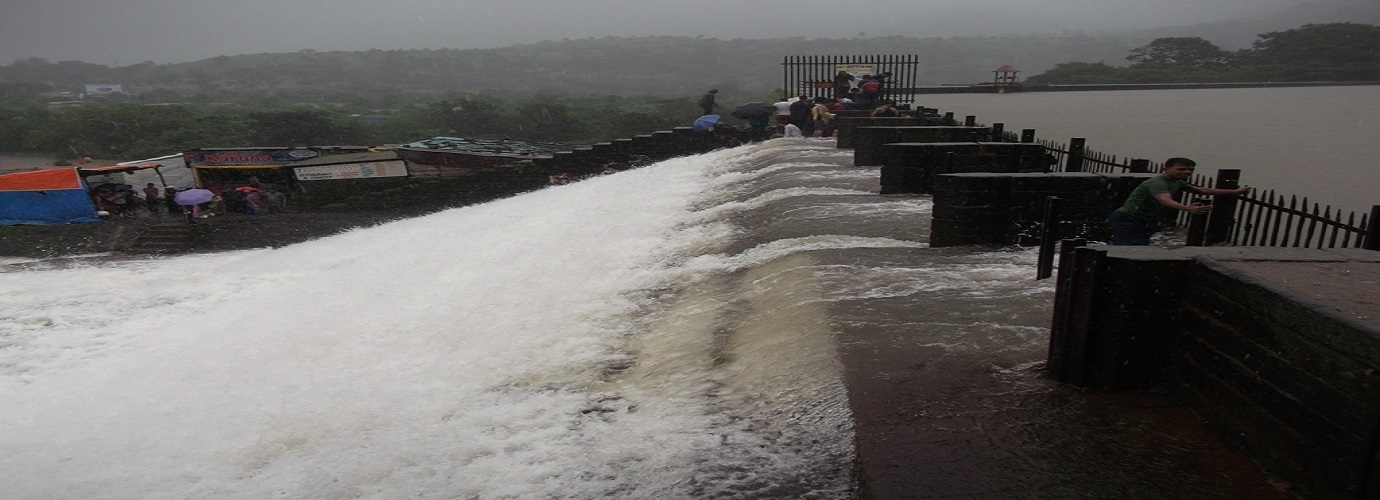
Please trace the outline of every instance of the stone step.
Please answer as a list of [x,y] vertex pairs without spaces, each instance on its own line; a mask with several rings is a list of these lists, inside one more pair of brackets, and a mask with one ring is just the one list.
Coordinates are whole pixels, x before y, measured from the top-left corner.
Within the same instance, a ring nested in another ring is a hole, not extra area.
[[184,224],[167,224],[163,225],[151,226],[145,229],[131,241],[126,250],[137,253],[177,253],[191,250],[196,247],[198,230],[196,226]]

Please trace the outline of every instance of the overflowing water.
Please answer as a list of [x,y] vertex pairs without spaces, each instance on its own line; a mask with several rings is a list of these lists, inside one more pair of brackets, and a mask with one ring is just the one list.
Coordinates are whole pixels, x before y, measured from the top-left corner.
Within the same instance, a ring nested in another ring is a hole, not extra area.
[[[927,198],[877,196],[877,171],[851,167],[851,151],[834,150],[831,140],[781,140],[658,163],[654,166],[280,248],[166,258],[104,258],[30,262],[0,266],[0,456],[0,498],[504,498],[849,496],[852,492],[853,431],[836,341],[838,307],[947,289],[954,296],[985,294],[985,287],[1028,297],[1032,285],[1011,285],[1032,273],[1029,251],[965,256],[924,248],[930,204]],[[1039,335],[997,342],[953,328],[952,342],[975,350],[1038,352]],[[877,252],[917,263],[890,267],[865,266],[862,256]]]

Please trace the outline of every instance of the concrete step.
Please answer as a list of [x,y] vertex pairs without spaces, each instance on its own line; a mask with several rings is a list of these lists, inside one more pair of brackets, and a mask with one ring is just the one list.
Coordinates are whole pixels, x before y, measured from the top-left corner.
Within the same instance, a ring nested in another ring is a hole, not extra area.
[[195,248],[200,240],[200,232],[197,226],[183,223],[175,223],[152,226],[145,229],[129,243],[126,251],[138,253],[177,253],[189,251]]

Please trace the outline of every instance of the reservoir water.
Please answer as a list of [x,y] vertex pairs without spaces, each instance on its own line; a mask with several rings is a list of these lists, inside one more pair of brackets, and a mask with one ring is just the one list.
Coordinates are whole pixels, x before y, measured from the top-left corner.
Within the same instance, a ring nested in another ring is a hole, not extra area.
[[[643,168],[280,248],[163,258],[107,256],[0,264],[0,498],[169,499],[202,498],[849,498],[858,494],[857,460],[889,468],[867,487],[921,488],[933,498],[1223,498],[1246,491],[1254,498],[1271,498],[1227,480],[1218,457],[1204,458],[1204,440],[1184,440],[1145,417],[1155,406],[1140,400],[1099,402],[1042,376],[1053,284],[1035,280],[1033,249],[928,248],[929,198],[878,196],[878,170],[851,167],[852,153],[824,139],[781,140],[666,161]],[[905,467],[888,452],[923,452]],[[1269,487],[1253,476],[1244,486]]]
[[933,94],[917,96],[918,104],[955,113],[956,119],[975,115],[979,123],[1004,123],[1006,130],[1036,129],[1036,137],[1066,144],[1071,137],[1086,137],[1088,149],[1121,157],[1144,158],[1159,162],[1176,155],[1197,160],[1199,173],[1214,174],[1217,169],[1242,169],[1242,183],[1261,189],[1308,197],[1310,201],[1368,215],[1372,205],[1380,205],[1380,149],[1373,146],[1380,129],[1380,86],[1282,88],[1045,92],[1002,94]]

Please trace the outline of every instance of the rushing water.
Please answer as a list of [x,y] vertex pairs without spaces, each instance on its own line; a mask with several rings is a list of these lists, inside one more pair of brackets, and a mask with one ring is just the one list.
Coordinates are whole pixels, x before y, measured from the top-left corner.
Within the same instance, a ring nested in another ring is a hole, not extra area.
[[[942,252],[925,248],[929,200],[877,197],[877,171],[850,167],[851,152],[835,150],[829,140],[782,140],[663,162],[649,167],[281,248],[165,258],[104,258],[13,263],[0,269],[0,498],[285,498],[840,497],[852,495],[853,430],[836,342],[835,309],[880,298],[936,293],[936,336],[923,342],[976,356],[1007,353],[983,363],[1009,366],[1041,359],[1049,285],[1032,281],[1031,252]],[[864,257],[879,252],[908,265],[868,266]],[[983,298],[964,319],[964,297]],[[865,308],[849,312],[865,323]]]
[[981,123],[1004,123],[1007,130],[1035,129],[1037,137],[1062,143],[1073,137],[1086,137],[1088,149],[1115,155],[1160,161],[1176,155],[1196,159],[1201,173],[1212,174],[1219,169],[1242,169],[1242,183],[1283,194],[1305,196],[1312,202],[1368,214],[1372,205],[1380,205],[1380,150],[1373,145],[1380,126],[1380,115],[1375,110],[1380,102],[1380,86],[1349,86],[1342,87],[1054,92],[1002,94],[938,94],[918,96],[921,105],[954,112],[958,120],[972,114]]

